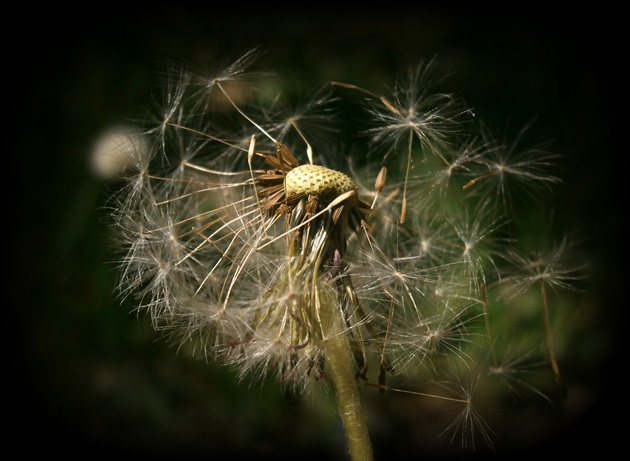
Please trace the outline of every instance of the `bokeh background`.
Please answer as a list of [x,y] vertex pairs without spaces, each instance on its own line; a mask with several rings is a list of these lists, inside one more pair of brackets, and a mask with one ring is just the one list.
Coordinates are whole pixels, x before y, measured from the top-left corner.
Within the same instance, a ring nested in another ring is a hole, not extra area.
[[[198,63],[233,57],[259,44],[265,49],[264,66],[295,77],[314,88],[332,80],[355,82],[383,91],[399,70],[435,55],[452,70],[451,81],[480,116],[499,126],[520,127],[536,116],[532,142],[552,140],[553,150],[561,155],[563,184],[554,195],[557,225],[585,237],[583,248],[592,268],[586,294],[577,301],[569,349],[560,358],[570,397],[558,407],[508,417],[495,447],[495,456],[524,452],[564,454],[565,450],[594,448],[603,454],[622,443],[626,403],[622,333],[626,328],[622,292],[625,283],[621,261],[627,251],[622,222],[627,194],[621,173],[626,155],[616,143],[621,128],[617,113],[625,87],[615,86],[622,61],[614,11],[564,14],[521,5],[506,10],[456,5],[437,7],[397,7],[389,12],[321,5],[312,11],[252,10],[244,4],[230,11],[216,7],[159,5],[137,10],[101,4],[61,19],[36,22],[21,32],[33,36],[31,41],[8,37],[6,43],[18,43],[6,62],[5,75],[11,119],[9,138],[17,141],[6,154],[5,201],[11,213],[3,226],[10,260],[4,278],[9,295],[5,323],[9,364],[2,379],[15,390],[5,396],[9,424],[26,451],[44,443],[48,455],[86,456],[139,455],[170,459],[200,456],[211,458],[321,456],[325,459],[345,459],[342,435],[332,403],[323,398],[312,405],[282,394],[273,382],[257,388],[237,381],[233,372],[179,353],[159,339],[145,319],[132,313],[130,304],[120,305],[112,293],[117,274],[106,222],[104,186],[89,166],[89,154],[97,137],[108,127],[142,115],[160,93],[159,73],[167,59]],[[368,410],[373,422],[375,451],[379,459],[486,455],[488,450],[461,450],[426,436],[432,417],[406,397],[368,392]],[[37,16],[45,19],[47,11],[39,9]]]

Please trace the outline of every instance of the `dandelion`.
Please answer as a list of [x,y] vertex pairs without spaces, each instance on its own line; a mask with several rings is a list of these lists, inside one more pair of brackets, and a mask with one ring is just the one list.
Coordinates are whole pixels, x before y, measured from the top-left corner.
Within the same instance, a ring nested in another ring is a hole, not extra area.
[[[297,106],[267,91],[254,91],[264,73],[251,70],[260,53],[255,49],[209,77],[174,67],[167,75],[166,93],[158,109],[160,120],[145,129],[120,180],[122,184],[112,201],[112,217],[122,250],[118,289],[122,297],[135,296],[138,309],[149,313],[153,326],[177,344],[191,344],[195,352],[237,368],[241,377],[261,380],[274,376],[288,389],[305,394],[319,384],[331,385],[347,437],[350,456],[356,460],[372,459],[372,448],[358,384],[364,382],[383,391],[398,389],[389,380],[420,376],[420,382],[440,383],[441,392],[409,391],[418,396],[462,403],[464,410],[450,429],[462,429],[465,444],[477,435],[489,442],[491,432],[473,406],[473,387],[462,386],[460,378],[444,383],[445,371],[453,361],[476,376],[478,350],[494,338],[487,319],[493,315],[486,290],[500,280],[520,290],[540,276],[560,286],[570,275],[551,262],[549,279],[535,271],[526,277],[501,279],[497,255],[527,268],[532,265],[509,251],[500,193],[489,193],[492,182],[486,179],[497,151],[484,136],[461,134],[471,127],[461,120],[471,113],[452,95],[433,91],[434,61],[413,68],[395,89],[391,99],[353,85],[334,81]],[[347,92],[364,95],[370,129],[356,133],[357,140],[369,135],[371,154],[357,159],[350,139],[335,139],[335,117]],[[507,169],[525,182],[556,182],[537,169],[547,160],[521,160]],[[368,160],[381,152],[381,164]]]

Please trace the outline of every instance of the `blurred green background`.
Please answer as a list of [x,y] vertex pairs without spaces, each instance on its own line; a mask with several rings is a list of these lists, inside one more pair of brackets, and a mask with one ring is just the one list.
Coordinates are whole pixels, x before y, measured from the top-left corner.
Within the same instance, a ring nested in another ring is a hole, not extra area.
[[[383,92],[399,70],[435,55],[452,69],[451,81],[480,116],[497,125],[518,128],[537,116],[531,136],[533,143],[552,140],[552,150],[562,155],[562,185],[555,195],[557,227],[580,232],[592,272],[587,294],[577,303],[570,349],[560,357],[570,397],[558,408],[541,411],[533,418],[514,416],[495,448],[499,455],[521,450],[536,452],[591,446],[604,453],[621,442],[622,427],[605,415],[628,404],[620,393],[623,316],[621,256],[627,252],[622,232],[621,160],[625,156],[615,143],[619,89],[614,85],[620,59],[614,13],[556,17],[540,10],[449,7],[399,8],[390,13],[322,6],[313,12],[283,11],[218,10],[210,7],[161,5],[135,10],[103,4],[69,19],[45,22],[22,32],[36,38],[23,43],[5,69],[6,90],[15,101],[18,116],[8,115],[17,130],[6,133],[17,141],[9,153],[8,204],[17,213],[5,222],[5,238],[9,238],[7,332],[10,363],[3,380],[16,388],[6,402],[15,412],[9,421],[27,451],[45,440],[47,454],[91,456],[129,454],[184,458],[189,456],[226,457],[318,456],[345,460],[343,439],[332,405],[324,400],[312,406],[283,395],[273,383],[255,388],[237,383],[233,372],[180,354],[157,337],[144,318],[137,319],[128,303],[121,306],[112,296],[116,275],[107,228],[103,184],[89,169],[88,155],[96,138],[108,127],[143,114],[154,96],[160,99],[159,74],[166,59],[199,62],[234,57],[258,44],[267,50],[263,65],[300,79],[312,90],[331,80],[358,83]],[[433,420],[415,414],[413,399],[368,391],[377,459],[463,453],[434,443],[425,431]],[[609,26],[594,32],[590,26],[604,20]]]

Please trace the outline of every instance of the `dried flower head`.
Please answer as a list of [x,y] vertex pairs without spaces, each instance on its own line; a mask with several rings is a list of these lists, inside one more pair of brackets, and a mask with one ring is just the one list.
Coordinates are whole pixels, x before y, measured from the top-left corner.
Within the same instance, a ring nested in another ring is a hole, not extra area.
[[[496,335],[491,304],[505,261],[532,266],[513,252],[505,206],[507,177],[514,174],[521,186],[556,183],[556,178],[541,171],[551,156],[514,155],[499,148],[482,128],[475,131],[471,113],[450,94],[434,91],[432,61],[416,67],[396,86],[391,100],[351,84],[335,82],[289,114],[263,91],[257,97],[255,73],[248,74],[258,52],[252,51],[210,78],[180,70],[169,74],[160,121],[145,129],[114,202],[114,219],[125,254],[121,261],[120,294],[136,296],[138,308],[149,312],[154,326],[179,343],[192,344],[198,352],[237,367],[243,377],[263,378],[273,374],[291,388],[301,392],[331,377],[354,458],[371,457],[355,390],[357,377],[386,391],[388,377],[406,374],[448,389],[467,388],[466,397],[448,397],[462,404],[462,416],[453,427],[468,424],[462,433],[474,435],[473,424],[487,440],[489,432],[470,402],[481,377],[493,376],[497,361],[480,362],[481,355],[491,357]],[[370,128],[355,133],[358,140],[368,135],[374,155],[357,158],[346,140],[331,141],[333,109],[339,98],[352,94],[363,96]],[[459,374],[445,385],[453,361],[471,371],[467,385]],[[514,287],[523,287],[532,277],[514,279]]]

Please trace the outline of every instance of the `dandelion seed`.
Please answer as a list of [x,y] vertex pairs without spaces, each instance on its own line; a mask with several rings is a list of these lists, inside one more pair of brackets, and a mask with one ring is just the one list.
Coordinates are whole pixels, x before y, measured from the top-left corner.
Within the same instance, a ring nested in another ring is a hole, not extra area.
[[538,285],[540,296],[543,319],[544,338],[549,360],[558,386],[565,398],[567,393],[564,381],[561,376],[551,333],[549,306],[549,300],[547,292],[548,287],[552,289],[577,290],[576,282],[584,278],[585,264],[575,262],[576,253],[571,247],[569,240],[565,237],[555,247],[548,251],[540,250],[533,252],[526,256],[511,249],[507,251],[506,258],[510,265],[507,274],[500,283],[507,287],[507,295],[512,299],[518,294],[526,291],[533,286]]
[[532,122],[523,127],[515,139],[510,143],[501,143],[494,140],[487,127],[482,127],[481,132],[487,148],[473,158],[478,167],[471,167],[468,175],[473,177],[462,188],[484,195],[495,194],[497,202],[507,210],[512,210],[517,203],[522,206],[528,203],[534,203],[550,190],[551,186],[560,182],[559,178],[549,173],[558,156],[545,150],[543,146],[523,150],[520,145],[526,133],[531,127]]
[[454,442],[458,436],[461,447],[466,447],[471,446],[474,451],[478,439],[483,440],[488,446],[492,447],[494,443],[492,439],[493,431],[482,416],[476,409],[473,404],[473,398],[480,379],[479,375],[475,373],[469,383],[465,383],[458,379],[454,385],[446,384],[442,384],[449,390],[459,396],[463,404],[462,408],[457,417],[441,434],[451,433],[451,442]]
[[506,348],[502,350],[502,358],[489,367],[488,374],[501,380],[507,387],[512,395],[522,397],[523,390],[532,393],[551,403],[551,399],[536,386],[531,382],[531,375],[534,373],[542,374],[543,366],[548,366],[547,362],[538,358],[535,350],[531,349],[524,352],[515,349],[513,344],[509,344]]
[[507,263],[503,269],[503,274],[501,286],[506,288],[505,296],[511,298],[524,292],[535,285],[541,283],[554,290],[579,291],[579,282],[585,278],[586,264],[579,260],[579,253],[575,247],[575,243],[565,235],[558,243],[547,249],[550,245],[544,241],[541,248],[524,252],[510,246],[503,255]]

